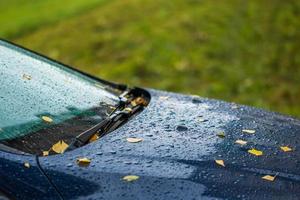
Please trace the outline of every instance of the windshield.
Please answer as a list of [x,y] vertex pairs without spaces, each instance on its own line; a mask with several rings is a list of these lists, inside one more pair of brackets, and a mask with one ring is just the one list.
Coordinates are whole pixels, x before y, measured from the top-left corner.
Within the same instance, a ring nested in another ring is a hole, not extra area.
[[0,143],[4,144],[24,152],[38,154],[44,150],[49,149],[56,142],[62,140],[67,141],[105,118],[119,102],[118,92],[112,93],[113,89],[107,90],[110,86],[97,81],[71,69],[25,50],[14,46],[5,42],[0,41]]

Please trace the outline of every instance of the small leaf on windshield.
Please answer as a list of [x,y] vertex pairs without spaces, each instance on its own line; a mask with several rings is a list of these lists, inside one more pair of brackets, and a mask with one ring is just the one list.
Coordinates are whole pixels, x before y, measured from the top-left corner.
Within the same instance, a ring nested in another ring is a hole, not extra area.
[[215,160],[215,161],[217,164],[222,166],[225,167],[224,161],[222,160]]
[[26,168],[30,168],[30,166],[29,162],[25,162],[24,165]]
[[135,181],[139,179],[139,176],[133,175],[126,175],[128,176],[124,176],[122,179],[125,181],[130,182]]
[[89,165],[91,162],[91,160],[85,157],[81,158],[78,158],[77,160],[77,164],[81,167],[85,167],[89,166]]
[[55,152],[58,153],[62,153],[67,149],[69,145],[62,140],[60,140],[60,141],[53,145],[51,149]]
[[246,141],[239,139],[235,141],[236,144],[245,145],[247,144],[247,141]]
[[48,123],[52,123],[53,121],[53,119],[47,116],[42,116],[42,120]]
[[243,129],[242,132],[250,134],[253,134],[257,131],[253,130],[247,129]]
[[22,78],[26,80],[31,80],[32,77],[31,76],[27,74],[23,74]]
[[248,150],[249,153],[255,155],[255,156],[259,156],[263,155],[263,152],[255,149],[253,148],[250,150]]
[[131,143],[137,143],[143,141],[143,139],[141,138],[127,138],[126,140]]
[[290,147],[286,146],[282,146],[280,147],[282,151],[287,152],[292,151],[292,149]]

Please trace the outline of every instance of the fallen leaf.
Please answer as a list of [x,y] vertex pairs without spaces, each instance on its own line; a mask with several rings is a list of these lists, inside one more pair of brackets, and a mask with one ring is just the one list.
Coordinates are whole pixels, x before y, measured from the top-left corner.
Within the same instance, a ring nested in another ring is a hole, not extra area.
[[141,97],[138,97],[136,98],[131,102],[132,106],[141,105],[142,105],[146,106],[147,104],[146,100],[145,99]]
[[60,140],[60,141],[53,145],[51,149],[55,152],[58,153],[62,153],[67,149],[69,145],[62,140]]
[[87,167],[91,162],[91,160],[85,157],[81,158],[78,158],[77,160],[77,164],[81,167]]
[[30,164],[27,162],[25,162],[24,165],[26,168],[30,168]]
[[240,107],[237,105],[232,105],[231,107],[232,109],[236,109]]
[[122,178],[123,180],[128,182],[135,181],[139,179],[139,176],[133,175],[128,175],[126,176],[125,176]]
[[274,181],[276,177],[277,176],[266,175],[261,178],[268,181]]
[[225,133],[223,132],[219,132],[217,135],[218,137],[223,138],[225,137]]
[[43,152],[43,156],[48,156],[49,155],[49,151],[43,151],[42,154]]
[[94,134],[89,140],[89,143],[93,142],[99,139],[99,138],[98,134]]
[[53,119],[47,116],[42,116],[42,120],[48,123],[52,123],[53,121]]
[[236,144],[245,145],[247,144],[247,141],[241,140],[239,139],[235,141]]
[[127,140],[126,138],[127,142],[133,143],[137,143],[143,141],[143,139],[141,138],[127,138]]
[[159,99],[162,100],[166,100],[170,97],[168,96],[160,96]]
[[131,111],[132,113],[132,109],[128,107],[127,107],[123,109],[125,110],[123,111],[126,111],[130,113]]
[[257,131],[253,130],[247,129],[243,129],[242,132],[250,134],[253,134]]
[[104,89],[106,88],[98,83],[95,83],[94,85],[99,88]]
[[204,122],[208,120],[201,117],[199,117],[198,120],[200,122]]
[[282,151],[287,152],[292,151],[292,149],[290,147],[286,146],[282,146],[280,147]]
[[23,74],[22,78],[26,80],[31,80],[32,77],[31,76],[27,74]]
[[255,156],[259,156],[263,155],[263,152],[255,149],[253,148],[250,150],[248,150],[249,153],[255,155]]
[[217,164],[222,166],[225,167],[224,161],[222,160],[215,160],[215,161]]

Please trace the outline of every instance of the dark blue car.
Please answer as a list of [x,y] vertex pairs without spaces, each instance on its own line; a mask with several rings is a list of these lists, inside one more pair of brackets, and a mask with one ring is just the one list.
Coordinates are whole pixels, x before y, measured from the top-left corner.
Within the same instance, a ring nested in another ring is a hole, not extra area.
[[154,90],[131,87],[102,80],[80,72],[60,63],[5,41],[0,41],[0,199],[103,199],[107,200],[124,199],[160,199],[164,200],[187,199],[300,199],[300,120],[254,108],[221,101]]

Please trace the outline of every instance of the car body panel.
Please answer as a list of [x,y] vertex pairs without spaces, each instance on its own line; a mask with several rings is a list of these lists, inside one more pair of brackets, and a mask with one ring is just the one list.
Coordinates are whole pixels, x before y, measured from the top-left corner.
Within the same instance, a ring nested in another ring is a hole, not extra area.
[[0,151],[0,187],[2,191],[12,199],[61,199],[58,193],[48,179],[40,169],[35,156],[18,154],[14,154],[2,151]]
[[[96,141],[80,148],[58,155],[39,158],[42,167],[62,194],[65,199],[184,199],[298,199],[300,192],[300,154],[299,150],[300,132],[300,120],[255,108],[228,103],[221,101],[154,90],[149,90],[151,97],[150,103],[144,111],[121,127]],[[81,167],[76,164],[76,159],[83,157],[91,159],[91,164],[87,167]],[[139,179],[133,182],[122,181],[122,176],[131,175],[139,175]],[[263,152],[263,156],[256,156],[246,152],[253,147]],[[135,143],[130,143],[125,140],[129,137],[143,138],[143,142]],[[261,179],[263,175],[277,175],[273,182]],[[283,152],[279,147],[289,145],[294,150],[290,152]],[[238,138],[249,142],[243,146],[234,143]],[[243,133],[242,129],[252,129],[257,132],[251,134]],[[214,160],[224,160],[225,167],[216,164]],[[216,136],[221,132],[226,133],[224,138]]]

